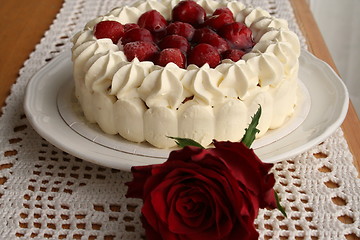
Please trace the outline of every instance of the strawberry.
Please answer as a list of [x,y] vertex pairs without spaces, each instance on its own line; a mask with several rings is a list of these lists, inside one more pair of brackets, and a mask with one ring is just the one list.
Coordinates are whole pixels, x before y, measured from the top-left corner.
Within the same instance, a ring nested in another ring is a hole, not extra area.
[[167,33],[166,35],[166,29],[164,29],[164,30],[156,32],[152,32],[152,37],[153,35],[154,42],[158,44],[165,36],[166,38]]
[[138,24],[134,23],[128,23],[124,25],[124,32],[130,31],[131,30],[135,28],[140,28],[140,26]]
[[230,15],[226,13],[221,13],[218,15],[214,15],[209,18],[205,21],[204,25],[210,28],[215,30],[216,31],[222,27],[223,26],[227,24],[233,23],[234,22],[234,18]]
[[180,49],[185,55],[190,49],[190,45],[186,38],[178,35],[168,35],[160,41],[158,45],[161,48],[159,49],[172,48],[176,48]]
[[177,21],[188,23],[196,27],[203,23],[206,17],[206,13],[204,9],[198,4],[196,2],[189,0],[185,0],[187,1],[181,1],[173,8],[172,13],[172,19],[174,22]]
[[214,68],[215,67],[219,64],[221,59],[219,54],[216,48],[215,48],[209,44],[203,43],[199,43],[201,44],[196,45],[191,51],[188,56],[188,64],[194,64],[198,66],[199,67],[203,66],[206,63],[208,63],[210,67]]
[[117,43],[119,40],[124,34],[124,28],[122,24],[116,21],[102,21],[95,25],[94,30],[94,35],[97,39],[106,38],[110,38],[114,44],[118,44]]
[[210,35],[201,42],[203,43],[207,43],[211,45],[217,49],[220,54],[230,49],[230,47],[227,41],[220,37],[221,36],[215,35]]
[[194,35],[192,39],[192,42],[196,44],[196,43],[200,43],[200,42],[204,41],[204,38],[209,36],[212,35],[217,35],[217,33],[210,29],[205,27],[205,28],[196,29]]
[[224,13],[229,15],[234,19],[233,13],[232,12],[229,8],[225,7],[220,8],[216,9],[212,15],[215,16],[215,15],[219,15]]
[[144,28],[134,28],[126,32],[121,40],[123,45],[124,45],[130,42],[141,41],[149,42],[153,42],[153,37],[150,31]]
[[252,47],[253,47],[254,43],[252,39],[252,33],[250,29],[244,24],[239,22],[235,22],[224,26],[220,28],[219,33],[219,34],[229,42],[231,47],[233,48],[246,50]]
[[174,22],[172,23],[171,23],[167,26],[166,31],[167,35],[177,35],[185,37],[190,42],[194,34],[195,30],[193,26],[187,23],[181,22]]
[[222,53],[222,59],[229,59],[235,62],[239,61],[241,58],[245,53],[244,51],[237,49],[230,49]]
[[184,55],[179,49],[175,48],[166,48],[161,51],[157,59],[156,64],[160,66],[166,66],[169,62],[173,62],[174,63],[181,68],[185,68],[185,62],[186,60]]
[[132,61],[135,57],[137,57],[139,61],[144,61],[151,60],[158,51],[158,49],[153,43],[144,41],[133,41],[135,42],[130,42],[124,45],[124,53],[128,60],[128,61]]
[[196,40],[197,38],[197,43],[207,43],[211,45],[217,49],[220,54],[225,51],[229,49],[230,49],[230,47],[227,41],[220,37],[218,34],[211,30],[207,28],[203,28],[202,30],[197,30],[196,35],[197,33]]
[[154,10],[151,10],[144,13],[139,17],[138,21],[138,25],[142,28],[148,29],[149,31],[154,32],[158,32],[163,30],[166,28],[167,22],[165,19],[158,11]]
[[[235,22],[233,14],[230,9],[226,7],[218,8],[207,18],[205,10],[199,4],[192,0],[185,0],[180,2],[172,9],[172,18],[169,25],[165,18],[156,10],[151,10],[144,13],[140,16],[137,23],[129,23],[122,25],[114,21],[105,21],[94,29],[95,36],[99,38],[110,37],[115,44],[120,38],[124,48],[124,52],[129,61],[133,60],[136,56],[140,61],[152,61],[160,66],[165,66],[170,62],[177,64],[180,68],[185,68],[187,64],[194,64],[200,67],[207,62],[211,68],[215,67],[220,63],[221,59],[230,59],[237,62],[254,44],[251,30],[244,24],[239,22]],[[119,36],[113,37],[111,33],[117,31],[119,30]]]

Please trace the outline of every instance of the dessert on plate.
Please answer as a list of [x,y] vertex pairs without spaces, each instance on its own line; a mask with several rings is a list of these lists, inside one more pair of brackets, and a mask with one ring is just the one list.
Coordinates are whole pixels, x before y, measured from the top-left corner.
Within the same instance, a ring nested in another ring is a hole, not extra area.
[[261,104],[262,112],[258,127],[260,131],[257,137],[263,136],[268,130],[281,127],[292,114],[297,103],[298,71],[299,67],[300,45],[297,35],[289,29],[286,21],[272,16],[265,10],[247,6],[237,1],[225,1],[203,0],[194,1],[162,0],[140,0],[132,5],[115,8],[108,13],[88,22],[84,28],[73,37],[72,57],[76,96],[87,120],[92,123],[97,123],[104,133],[117,134],[132,142],[147,142],[158,148],[170,148],[175,146],[175,142],[167,136],[190,138],[205,146],[209,145],[213,139],[221,140],[240,141],[253,115]]

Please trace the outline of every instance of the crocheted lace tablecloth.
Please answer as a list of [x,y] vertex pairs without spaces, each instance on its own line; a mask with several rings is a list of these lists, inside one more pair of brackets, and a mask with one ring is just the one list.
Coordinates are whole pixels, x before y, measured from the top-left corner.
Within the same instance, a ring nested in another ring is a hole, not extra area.
[[[123,184],[131,180],[131,173],[95,165],[74,157],[53,146],[38,135],[31,127],[22,109],[25,88],[32,75],[53,58],[71,47],[69,40],[73,34],[84,26],[87,21],[98,15],[107,13],[113,7],[123,4],[130,4],[130,1],[103,0],[66,0],[56,19],[39,44],[24,65],[8,99],[0,120],[0,239],[145,239],[144,232],[139,218],[142,201],[125,198],[126,188]],[[360,240],[360,181],[344,136],[342,130],[338,130],[321,144],[306,152],[289,160],[278,163],[272,168],[277,180],[276,189],[289,216],[285,219],[278,210],[261,210],[255,223],[260,235],[260,239],[345,239],[350,237]],[[296,22],[289,0],[245,0],[246,4],[264,8],[274,15],[288,20],[290,28],[298,34],[303,48],[307,46]]]

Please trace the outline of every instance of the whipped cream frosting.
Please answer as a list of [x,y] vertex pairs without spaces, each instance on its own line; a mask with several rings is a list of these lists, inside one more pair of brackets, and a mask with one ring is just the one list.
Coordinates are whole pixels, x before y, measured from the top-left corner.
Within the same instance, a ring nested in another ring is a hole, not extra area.
[[186,137],[194,139],[204,146],[210,145],[213,139],[222,140],[239,141],[260,104],[262,107],[262,114],[258,127],[261,131],[256,137],[261,137],[270,129],[281,127],[294,110],[297,100],[296,91],[299,65],[300,45],[298,38],[294,32],[290,31],[286,20],[275,18],[263,9],[248,7],[237,1],[197,0],[209,15],[219,7],[228,7],[233,13],[236,21],[242,21],[252,30],[255,44],[252,50],[236,62],[227,59],[222,61],[215,69],[206,64],[201,67],[189,65],[185,70],[170,62],[164,68],[147,61],[141,62],[136,58],[129,62],[123,53],[121,44],[116,45],[109,39],[95,39],[93,32],[94,26],[100,21],[111,20],[123,23],[136,23],[142,13],[154,9],[158,11],[167,19],[171,19],[171,9],[178,4],[179,0],[140,0],[132,5],[114,8],[109,13],[89,21],[84,28],[73,37],[72,57],[74,70],[75,92],[85,116],[89,122],[97,123],[104,132],[111,134],[119,134],[127,140],[135,142],[148,142],[158,148],[170,148],[175,146],[175,142],[166,136]]
[[186,72],[186,70],[180,68],[175,64],[171,63],[163,67],[159,67],[151,72],[144,78],[142,83],[138,90],[140,97],[146,104],[149,108],[158,107],[164,107],[172,109],[178,108],[181,103],[184,99],[183,93],[184,89],[181,80]]

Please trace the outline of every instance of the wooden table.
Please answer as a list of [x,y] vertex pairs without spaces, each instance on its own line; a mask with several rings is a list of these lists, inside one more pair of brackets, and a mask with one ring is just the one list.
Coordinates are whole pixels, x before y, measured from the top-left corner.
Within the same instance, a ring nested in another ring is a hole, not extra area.
[[[51,24],[63,3],[63,0],[29,0],[25,1],[17,0],[5,0],[0,9],[0,51],[2,55],[0,59],[0,106],[4,106],[6,97],[9,95],[11,86],[16,80],[19,72],[24,62],[35,47]],[[319,58],[325,61],[336,70],[336,67],[326,46],[314,19],[305,0],[292,0],[298,22],[307,40],[311,52]],[[352,153],[354,157],[354,163],[360,173],[360,123],[352,104],[350,103],[349,110],[342,127]]]

